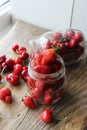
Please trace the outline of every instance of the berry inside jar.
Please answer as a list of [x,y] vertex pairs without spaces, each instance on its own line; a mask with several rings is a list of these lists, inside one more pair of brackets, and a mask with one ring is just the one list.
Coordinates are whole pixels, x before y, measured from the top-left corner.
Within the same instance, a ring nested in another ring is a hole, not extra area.
[[45,50],[41,51],[43,52],[39,52],[35,54],[34,54],[33,58],[30,60],[29,67],[28,72],[29,70],[29,75],[27,79],[27,81],[29,92],[33,99],[37,102],[45,105],[49,105],[53,104],[57,102],[62,98],[64,90],[65,73],[65,68],[63,60],[60,56],[57,55],[54,49],[47,49]]
[[43,35],[46,39],[47,38],[46,42],[45,43],[46,47],[45,45],[46,49],[50,48],[54,48],[58,54],[62,57],[66,65],[73,64],[84,58],[85,50],[85,46],[84,42],[85,42],[83,33],[81,31],[72,29],[67,29],[67,30],[59,32],[48,32]]

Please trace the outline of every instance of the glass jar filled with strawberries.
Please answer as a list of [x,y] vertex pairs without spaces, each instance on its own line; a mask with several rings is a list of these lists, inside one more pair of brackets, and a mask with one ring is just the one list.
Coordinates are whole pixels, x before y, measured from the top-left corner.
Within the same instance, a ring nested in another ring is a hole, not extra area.
[[28,76],[27,81],[29,92],[32,97],[36,102],[46,105],[50,105],[56,103],[62,98],[64,91],[65,72],[65,68],[63,60],[59,55],[57,55],[55,50],[53,49],[44,49],[46,50],[39,51],[33,54],[31,59],[30,60],[28,71],[29,73],[29,78]]
[[44,44],[46,49],[49,48],[54,48],[57,52],[63,59],[66,65],[77,63],[79,61],[84,58],[85,54],[85,40],[84,35],[81,31],[73,29],[68,29],[63,31],[57,32],[48,32],[43,35],[46,39],[47,37],[47,39]]

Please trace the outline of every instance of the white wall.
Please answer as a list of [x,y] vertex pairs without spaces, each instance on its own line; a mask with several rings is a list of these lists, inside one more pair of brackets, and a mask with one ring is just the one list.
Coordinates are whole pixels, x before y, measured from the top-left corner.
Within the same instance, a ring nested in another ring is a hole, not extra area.
[[[43,27],[54,30],[61,30],[67,28],[69,28],[71,12],[72,8],[72,4],[73,0],[14,0],[12,1],[13,13],[14,17],[18,19],[21,19],[30,23]],[[73,17],[72,28],[76,28],[83,31],[84,32],[86,37],[87,37],[87,0],[75,0],[74,16]]]
[[12,4],[13,8],[13,13],[16,18],[21,19],[25,21],[29,22],[36,25],[50,29],[56,30],[60,30],[66,28],[68,28],[70,23],[70,19],[72,3],[72,0],[13,0]]

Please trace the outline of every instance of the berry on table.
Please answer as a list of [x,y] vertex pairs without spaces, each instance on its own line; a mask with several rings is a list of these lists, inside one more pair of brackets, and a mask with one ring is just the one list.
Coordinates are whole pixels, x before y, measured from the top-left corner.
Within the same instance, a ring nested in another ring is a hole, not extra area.
[[24,105],[31,108],[35,108],[36,106],[36,105],[32,97],[30,96],[26,96],[23,100]]
[[40,115],[40,117],[43,122],[47,123],[51,122],[53,118],[52,111],[50,109],[46,109],[42,111]]
[[18,64],[14,65],[13,73],[16,75],[20,75],[23,69],[23,66],[21,64]]

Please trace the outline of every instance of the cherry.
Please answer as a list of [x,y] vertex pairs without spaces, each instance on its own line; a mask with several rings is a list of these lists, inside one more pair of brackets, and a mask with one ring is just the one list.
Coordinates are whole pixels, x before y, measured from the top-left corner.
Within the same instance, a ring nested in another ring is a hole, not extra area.
[[6,96],[5,98],[5,102],[8,103],[12,103],[12,97],[10,96]]
[[58,41],[62,38],[62,34],[59,32],[55,32],[54,34],[54,38],[57,42]]
[[11,85],[16,86],[18,84],[19,84],[20,77],[19,76],[14,74],[15,73],[11,73],[7,75],[6,78],[6,79]]
[[0,100],[5,101],[5,99],[7,96],[11,96],[11,90],[9,88],[5,87],[3,87],[0,91]]
[[53,118],[52,111],[50,109],[46,109],[42,111],[40,115],[40,117],[43,122],[47,123],[51,122]]
[[61,52],[61,53],[65,53],[67,48],[68,47],[64,44],[66,43],[62,43],[59,45]]
[[53,100],[53,96],[52,98],[51,94],[46,93],[44,96],[44,102],[47,106],[48,105],[52,104]]
[[5,62],[6,58],[5,54],[4,56],[3,54],[1,57],[0,55],[0,64],[4,62]]
[[72,39],[75,33],[72,29],[68,29],[70,30],[66,30],[68,31],[64,34],[71,39],[71,37]]
[[71,49],[76,47],[77,43],[78,44],[75,39],[71,39],[69,43],[69,45]]
[[13,73],[17,75],[20,75],[23,69],[23,66],[21,64],[17,64],[13,66],[15,67],[14,68]]
[[26,80],[27,80],[27,83],[30,88],[35,88],[35,80],[29,76],[28,76]]
[[29,56],[28,52],[27,51],[23,51],[20,56],[20,57],[22,60],[26,60]]
[[12,70],[14,65],[14,60],[12,59],[6,59],[6,62],[5,60],[8,70]]
[[26,82],[28,75],[28,71],[29,70],[26,69],[22,70],[21,75],[21,76]]
[[18,50],[18,54],[22,54],[24,50],[25,52],[26,50],[26,48],[24,47],[19,47]]
[[50,49],[51,47],[51,43],[50,39],[47,39],[46,44],[46,49]]
[[26,96],[23,100],[24,105],[31,108],[35,108],[36,106],[34,101],[32,97],[28,96]]
[[81,33],[80,32],[76,32],[74,36],[75,41],[78,42],[82,41],[83,38]]
[[28,66],[23,66],[23,70],[27,70],[28,72]]
[[22,59],[20,57],[16,57],[14,60],[14,64],[22,64]]
[[15,52],[18,50],[19,46],[20,45],[16,44],[14,46],[13,44],[12,50]]

